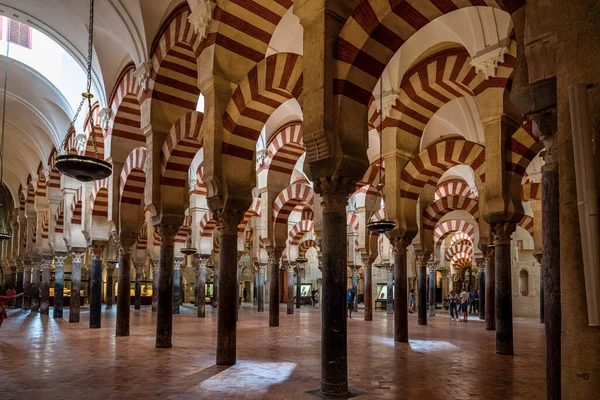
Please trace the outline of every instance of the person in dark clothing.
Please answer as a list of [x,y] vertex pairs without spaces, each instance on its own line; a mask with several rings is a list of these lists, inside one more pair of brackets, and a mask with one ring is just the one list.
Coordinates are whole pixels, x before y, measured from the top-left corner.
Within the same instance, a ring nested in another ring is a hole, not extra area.
[[354,299],[355,295],[353,289],[352,291],[352,286],[348,286],[347,295],[347,302],[348,314],[348,318],[352,319],[351,318],[351,316],[353,307]]
[[243,301],[246,302],[247,300],[247,293],[248,295],[247,289],[245,286],[243,289]]

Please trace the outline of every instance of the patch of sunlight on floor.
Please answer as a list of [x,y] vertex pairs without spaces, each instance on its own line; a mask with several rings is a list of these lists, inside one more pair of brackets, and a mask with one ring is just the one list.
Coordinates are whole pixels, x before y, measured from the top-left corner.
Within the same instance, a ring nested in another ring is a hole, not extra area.
[[[445,341],[425,340],[409,340],[409,345],[413,351],[421,353],[430,353],[440,351],[445,351],[457,349],[458,347],[450,343]],[[393,338],[383,337],[379,336],[375,336],[371,338],[373,342],[393,347],[396,345]]]

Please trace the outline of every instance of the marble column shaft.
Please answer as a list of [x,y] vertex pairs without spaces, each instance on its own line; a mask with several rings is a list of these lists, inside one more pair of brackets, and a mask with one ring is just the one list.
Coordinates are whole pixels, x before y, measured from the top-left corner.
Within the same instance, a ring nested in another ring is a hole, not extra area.
[[496,291],[495,284],[496,280],[495,267],[495,259],[494,250],[491,246],[484,250],[485,260],[485,298],[484,302],[485,310],[485,330],[496,330],[496,325],[495,296]]
[[93,257],[91,265],[90,286],[90,312],[89,329],[101,329],[101,321],[102,313],[101,315],[102,293],[102,275],[103,263],[102,256],[108,242],[92,242],[91,248]]
[[31,263],[27,263],[24,268],[23,287],[24,294],[23,299],[23,306],[22,304],[24,310],[30,309],[31,305],[32,295],[32,267]]
[[354,265],[353,267],[352,265],[352,289],[355,296],[354,295],[353,310],[351,311],[357,312],[358,310],[358,283],[359,279],[358,270],[358,266]]
[[32,275],[31,304],[30,309],[34,312],[39,312],[40,308],[40,277],[41,279],[40,268],[41,260],[37,260],[33,262],[32,269]]
[[386,308],[387,314],[393,314],[395,306],[394,291],[394,266],[390,266],[386,268],[387,286],[386,285],[387,294],[387,301]]
[[253,300],[253,305],[257,306],[258,304],[258,286],[259,288],[258,279],[258,272],[256,272],[254,277],[254,281]]
[[[218,309],[219,303],[219,293],[220,269],[219,260],[216,260],[213,269],[213,295],[212,299],[211,304],[212,309]],[[263,287],[264,285],[264,278],[263,280]],[[218,253],[217,256],[219,256],[220,257]]]
[[296,269],[296,294],[295,298],[296,302],[296,308],[299,309],[301,308],[301,268],[299,265]]
[[117,303],[116,336],[129,336],[130,332],[130,301],[131,271],[131,245],[127,243],[121,243],[122,248],[120,249],[118,275]]
[[427,325],[427,281],[428,277],[427,272],[427,260],[429,257],[429,255],[417,255],[418,269],[418,325]]
[[540,288],[539,286],[540,292],[540,323],[544,324],[545,323],[544,316],[544,281],[543,277],[544,273],[542,264],[540,264]]
[[70,302],[69,323],[78,323],[80,320],[80,299],[81,277],[81,270],[82,260],[84,256],[84,252],[74,252],[72,255],[71,288]]
[[260,312],[264,312],[264,294],[265,274],[265,270],[266,266],[262,263],[259,267],[258,276],[258,284],[257,307],[257,311]]
[[135,276],[134,299],[134,309],[136,310],[140,310],[141,308],[141,302],[142,270],[144,265],[142,264],[134,264],[135,272]]
[[347,304],[346,300],[347,270],[346,201],[346,194],[342,191],[336,191],[322,194],[322,243],[321,247],[323,251],[322,266],[322,289],[323,293],[322,312],[321,358],[321,393],[326,396],[342,396],[348,393],[347,364]]
[[55,272],[54,295],[54,299],[53,318],[63,318],[64,312],[64,263],[67,256],[55,256]]
[[182,259],[175,259],[173,267],[173,301],[172,305],[173,309],[173,314],[180,314],[181,285],[181,265],[183,261]]
[[428,316],[432,317],[436,315],[436,303],[435,299],[436,295],[436,269],[435,265],[430,265],[429,270],[429,274],[428,278],[429,282],[428,290],[429,290],[428,294],[429,312]]
[[153,274],[152,289],[152,312],[156,312],[158,307],[158,290],[160,271],[160,265],[159,260],[152,260],[151,265]]
[[486,273],[484,269],[480,267],[478,278],[479,302],[478,306],[479,310],[479,320],[485,320],[486,292]]
[[107,266],[106,283],[106,308],[108,309],[112,308],[113,303],[114,299],[114,283],[113,278],[114,270],[114,266],[110,266],[110,262],[108,268]]
[[492,228],[494,234],[495,252],[495,258],[496,292],[495,299],[496,321],[496,354],[510,355],[514,354],[513,345],[513,327],[512,304],[511,260],[510,247],[511,236],[517,226],[513,223],[497,223]]
[[200,258],[197,273],[196,283],[197,297],[197,317],[201,318],[205,318],[206,314],[205,298],[206,296],[206,264],[207,258]]
[[45,315],[49,315],[49,309],[50,279],[50,275],[51,259],[45,259],[42,263],[42,274],[41,289],[41,293],[40,314]]
[[372,282],[372,265],[368,261],[364,263],[364,302],[365,306],[364,311],[364,321],[372,321],[373,315],[373,305]]
[[269,251],[270,274],[269,307],[269,327],[275,327],[279,326],[279,264],[281,257],[282,251],[276,248]]
[[160,250],[159,269],[157,314],[156,337],[155,348],[172,348],[173,306],[174,260],[174,240],[178,227],[167,225],[161,225],[157,227],[160,238]]
[[294,289],[294,276],[293,267],[288,267],[287,270],[287,314],[294,314],[294,295],[293,297]]
[[408,295],[407,272],[407,262],[406,255],[408,245],[411,241],[405,238],[395,239],[394,264],[394,269],[395,281],[394,283],[396,296],[394,303],[396,311],[394,315],[394,340],[397,342],[408,342]]
[[225,210],[220,213],[219,221],[220,239],[219,265],[220,269],[219,274],[219,302],[217,328],[217,338],[216,361],[216,365],[234,365],[237,359],[236,346],[236,317],[238,305],[238,293],[239,289],[237,275],[237,227],[244,215],[239,212],[233,212]]
[[[16,293],[18,294],[23,293],[24,289],[23,285],[24,273],[22,265],[20,263],[20,266],[17,272]],[[15,308],[22,308],[23,306],[23,297],[17,297],[15,301]]]

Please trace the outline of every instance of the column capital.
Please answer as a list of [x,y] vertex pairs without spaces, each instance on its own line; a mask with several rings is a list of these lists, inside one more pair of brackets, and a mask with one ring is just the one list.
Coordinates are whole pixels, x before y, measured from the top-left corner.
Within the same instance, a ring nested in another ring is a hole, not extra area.
[[174,269],[176,270],[180,270],[181,268],[182,262],[183,264],[183,259],[181,258],[175,258],[174,261]]
[[103,253],[106,248],[108,244],[108,241],[93,240],[90,245],[89,248],[92,253],[93,257],[97,260],[101,260],[102,258]]
[[350,192],[345,187],[336,185],[331,185],[325,186],[323,182],[321,182],[321,187],[322,191],[321,196],[321,203],[324,212],[331,210],[337,210],[341,208],[345,208],[347,203],[347,199]]
[[145,265],[145,262],[135,262],[134,260],[134,268],[136,272],[137,273],[141,273]]
[[406,255],[407,249],[407,247],[411,244],[412,240],[407,237],[393,237],[395,238],[390,238],[390,242],[393,246],[393,251],[401,255]]
[[55,259],[55,266],[58,267],[64,267],[64,265],[65,261],[68,256],[67,254],[55,254],[54,261]]
[[220,209],[214,212],[214,218],[218,221],[221,234],[229,236],[235,235],[237,238],[237,229],[243,218],[244,213],[239,210]]
[[42,261],[41,265],[41,269],[49,269],[52,262],[52,259],[50,258],[44,258]]
[[491,226],[492,233],[494,237],[494,245],[509,245],[511,240],[512,233],[516,231],[516,224],[513,222],[499,222],[501,223],[496,223]]
[[77,264],[81,264],[82,262],[83,257],[85,256],[85,252],[77,251],[72,251],[71,253],[72,259],[72,263]]
[[119,254],[130,255],[132,251],[132,248],[136,241],[138,236],[136,232],[130,232],[122,231],[118,236],[114,235],[113,236],[118,246]]

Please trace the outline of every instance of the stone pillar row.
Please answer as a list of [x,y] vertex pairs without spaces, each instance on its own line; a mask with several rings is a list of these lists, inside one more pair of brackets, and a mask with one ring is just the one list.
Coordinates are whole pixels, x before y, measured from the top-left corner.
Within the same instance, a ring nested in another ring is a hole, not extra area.
[[97,329],[101,328],[101,314],[102,292],[102,256],[107,245],[107,241],[93,241],[91,248],[93,257],[91,266],[90,293],[90,314],[89,329]]

